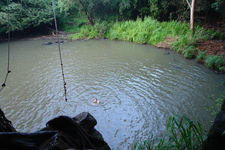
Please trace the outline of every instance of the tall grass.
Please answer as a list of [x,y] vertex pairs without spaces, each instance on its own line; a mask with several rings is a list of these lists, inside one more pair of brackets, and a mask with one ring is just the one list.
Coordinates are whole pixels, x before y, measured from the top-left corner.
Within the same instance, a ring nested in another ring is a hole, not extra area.
[[[165,40],[166,36],[177,37],[181,37],[175,42],[174,42],[172,46],[175,51],[181,52],[189,46],[194,44],[198,39],[203,39],[210,38],[206,33],[210,32],[199,26],[195,26],[195,35],[192,34],[189,28],[189,23],[184,23],[176,21],[166,22],[160,22],[150,17],[145,17],[144,20],[138,18],[136,21],[130,20],[122,22],[116,22],[111,24],[105,23],[107,22],[102,23],[98,23],[93,27],[88,26],[84,26],[78,34],[72,36],[71,39],[75,40],[80,38],[84,38],[91,39],[97,37],[95,36],[101,37],[105,37],[114,40],[122,40],[142,44],[146,44],[155,45]],[[209,35],[216,37],[222,36],[218,33],[209,33]]]
[[123,40],[137,43],[142,44],[147,44],[156,45],[156,44],[165,40],[166,36],[183,36],[189,32],[189,26],[187,23],[183,23],[175,21],[169,22],[159,22],[149,17],[146,17],[143,22],[140,18],[135,21],[117,22],[110,28],[108,35],[107,33],[107,38],[115,40]]
[[162,138],[160,139],[154,138],[153,136],[148,140],[141,142],[135,144],[134,149],[137,150],[186,150],[184,149],[191,150],[198,150],[202,149],[203,143],[204,139],[205,141],[205,135],[204,137],[202,126],[197,121],[196,123],[184,116],[173,116],[168,119],[167,128],[167,130],[168,134]]

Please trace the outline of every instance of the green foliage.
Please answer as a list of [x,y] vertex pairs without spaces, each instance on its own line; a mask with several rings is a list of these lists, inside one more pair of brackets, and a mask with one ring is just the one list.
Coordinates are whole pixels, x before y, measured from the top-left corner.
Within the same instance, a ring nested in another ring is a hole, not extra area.
[[[200,40],[201,39],[208,39],[208,32],[210,32],[202,27],[198,26],[196,26],[195,28],[195,32],[194,36],[189,30],[187,31],[186,29],[186,34],[184,33],[180,35],[183,35],[181,38],[172,44],[173,49],[177,52],[182,53],[183,50],[186,49],[187,44],[188,45],[194,45],[196,41]],[[181,28],[180,30],[182,30]]]
[[223,67],[219,67],[219,70],[223,72],[225,72],[225,66],[221,66]]
[[215,2],[211,4],[211,7],[215,9],[217,11],[221,10],[222,8],[221,7],[224,2],[223,0],[215,0]]
[[208,55],[206,58],[205,62],[206,66],[212,69],[218,69],[219,71],[220,67],[223,67],[224,63],[223,56],[220,56]]
[[197,122],[196,123],[184,116],[176,116],[174,117],[170,117],[168,120],[167,126],[167,130],[168,134],[162,138],[154,138],[153,136],[148,140],[141,142],[135,144],[134,149],[137,150],[182,150],[180,149],[196,150],[201,149],[203,145],[203,142],[205,138],[201,124]]
[[134,146],[134,150],[168,150],[170,146],[168,145],[171,145],[167,142],[169,141],[163,138],[156,138],[152,136],[149,139],[141,142],[136,143]]
[[220,111],[223,103],[224,103],[225,99],[225,95],[222,95],[218,98],[217,98],[215,102],[216,102],[217,110]]
[[224,38],[225,37],[225,33],[219,32],[220,31],[216,31],[212,33],[211,38],[211,39],[216,40],[220,40]]
[[206,58],[207,55],[206,52],[202,51],[200,52],[199,52],[196,58],[196,61],[202,63],[203,63]]
[[74,40],[84,39],[88,38],[89,34],[92,30],[92,27],[90,26],[85,25],[87,26],[83,26],[80,31],[79,33],[74,34],[69,37],[69,39]]
[[69,39],[73,40],[86,39],[102,38],[104,38],[106,33],[108,32],[109,24],[107,22],[103,22],[101,23],[97,23],[93,26],[91,26],[87,25],[82,27],[80,31],[80,32],[70,36]]
[[[8,5],[10,6],[2,6],[0,10],[0,26],[4,28],[6,28],[9,21],[10,24],[11,31],[14,31],[23,30],[30,27],[35,27],[40,25],[41,24],[49,24],[52,22],[53,18],[53,13],[51,3],[51,1],[41,0],[37,1],[33,0],[24,0],[20,2],[22,3],[17,2],[13,2]],[[9,16],[9,20],[8,19],[8,14]]]
[[190,46],[186,49],[182,51],[184,52],[182,52],[185,58],[191,59],[195,57],[195,52],[197,51],[195,47],[193,46],[194,45]]
[[146,17],[143,22],[142,19],[137,19],[136,21],[116,22],[110,29],[108,35],[107,33],[107,38],[115,40],[122,40],[143,44],[147,44],[156,45],[156,44],[165,40],[166,36],[181,36],[187,34],[185,33],[190,31],[189,30],[188,24],[175,21],[169,22],[159,22],[154,19],[150,17]]
[[179,150],[181,149],[185,149],[192,150],[201,149],[203,144],[204,139],[202,126],[197,122],[196,124],[192,121],[186,117],[182,116],[183,117],[170,117],[167,126],[167,128],[171,134],[170,140],[171,138],[172,142],[174,148]]
[[[63,28],[71,32],[76,32],[81,24],[83,25],[89,21],[89,23],[93,22],[96,23],[100,21],[108,21],[135,20],[139,17],[142,21],[146,16],[150,16],[161,21],[175,20],[184,22],[189,20],[190,13],[186,1],[169,0],[56,0],[56,13],[58,17],[57,19]],[[6,0],[2,0],[0,3],[0,32],[6,31],[7,21],[7,13],[10,12],[11,20],[11,27],[13,31],[18,30],[23,30],[27,28],[38,26],[41,24],[48,24],[52,23],[53,17],[52,11],[51,0],[10,0],[9,10],[6,6]],[[196,20],[201,20],[207,18],[208,13],[210,15],[212,14],[207,10],[215,10],[215,16],[220,16],[221,19],[225,19],[225,8],[224,10],[225,3],[223,0],[219,0],[203,2],[203,0],[199,0],[196,4],[195,15]],[[135,42],[140,43],[150,43],[155,44],[159,41],[166,38],[158,35],[153,35],[152,39],[147,38],[148,35],[146,35],[147,31],[143,31],[144,34],[137,34],[138,37],[134,39],[130,37],[125,37],[129,40],[137,41]],[[221,39],[223,35],[216,33],[211,34],[210,37],[214,39]],[[172,32],[180,32],[178,33],[186,32],[185,28],[174,22],[177,26],[177,27],[181,27],[181,30],[170,31]],[[85,22],[80,22],[81,19],[76,18],[85,18]],[[188,27],[189,30],[188,24],[184,23],[183,25]],[[132,31],[130,36],[137,33],[133,32]],[[188,41],[188,37],[183,41]],[[174,26],[172,29],[177,29]],[[177,49],[179,52],[180,47]],[[117,33],[113,34],[117,36]]]
[[[220,95],[218,98],[217,97],[216,99],[214,95],[213,95],[208,98],[212,99],[213,103],[213,105],[208,106],[206,110],[211,112],[211,115],[215,116],[220,110],[221,112],[221,109],[223,105],[222,105],[225,101],[225,94]],[[224,83],[221,83],[225,85],[225,80]]]
[[[129,19],[135,20],[139,17],[143,19],[144,17],[149,16],[156,19],[163,21],[175,20],[182,21],[189,21],[190,17],[190,10],[187,5],[186,1],[169,0],[90,0],[58,0],[58,7],[60,11],[63,15],[68,16],[73,15],[75,18],[77,14],[81,14],[85,17],[90,18],[94,20],[94,22],[99,21],[112,21],[131,20]],[[223,12],[225,10],[221,8],[223,8],[224,4],[223,0],[209,1],[206,2],[202,0],[196,1],[196,7],[195,11],[197,20],[201,20],[206,17],[207,14],[203,12],[205,12],[212,8],[214,8],[218,13],[217,15],[225,16]]]
[[63,22],[61,22],[61,26],[60,26],[62,30],[66,31],[67,32],[72,33],[80,31],[80,28],[88,22],[86,18],[81,17],[77,16],[79,17],[73,19],[73,17],[70,18],[68,17],[63,20]]

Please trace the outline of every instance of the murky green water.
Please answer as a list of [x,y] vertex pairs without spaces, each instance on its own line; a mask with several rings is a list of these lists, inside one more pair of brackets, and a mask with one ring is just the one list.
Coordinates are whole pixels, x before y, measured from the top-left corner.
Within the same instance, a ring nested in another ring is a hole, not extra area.
[[[66,80],[68,102],[65,102],[58,48],[56,44],[47,46],[42,44],[47,40],[31,40],[27,41],[15,41],[11,43],[11,55],[10,70],[12,71],[9,75],[7,85],[0,94],[0,106],[18,131],[25,132],[33,132],[45,127],[45,123],[49,120],[60,115],[67,115],[72,117],[84,111],[88,111],[97,119],[98,123],[96,127],[102,134],[112,149],[126,149],[136,141],[146,139],[151,135],[160,135],[165,129],[165,125],[169,116],[177,114],[182,114],[194,120],[199,120],[208,129],[214,119],[210,112],[205,111],[206,107],[214,105],[213,100],[209,97],[216,97],[225,92],[225,87],[223,84],[225,76],[215,74],[204,66],[191,60],[184,59],[183,56],[173,52],[167,55],[165,50],[152,47],[148,45],[140,45],[126,42],[105,40],[95,41],[81,41],[64,43],[61,47]],[[7,67],[7,43],[0,43],[0,82],[3,83]],[[90,104],[97,97],[101,102],[97,105]]]

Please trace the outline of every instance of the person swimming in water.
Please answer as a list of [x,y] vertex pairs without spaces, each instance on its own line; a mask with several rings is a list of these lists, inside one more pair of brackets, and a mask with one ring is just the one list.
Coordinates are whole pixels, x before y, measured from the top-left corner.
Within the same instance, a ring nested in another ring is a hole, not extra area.
[[94,104],[99,104],[101,102],[96,98],[91,102]]

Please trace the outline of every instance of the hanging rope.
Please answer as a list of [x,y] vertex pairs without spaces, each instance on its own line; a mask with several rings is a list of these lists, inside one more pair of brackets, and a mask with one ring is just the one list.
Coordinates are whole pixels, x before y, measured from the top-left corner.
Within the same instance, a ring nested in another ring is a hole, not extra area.
[[52,0],[52,4],[54,16],[54,20],[56,32],[58,46],[60,59],[62,74],[64,89],[65,102],[66,100],[67,102],[67,92],[65,79],[64,72],[63,64],[61,51],[60,46],[59,34],[58,30],[56,17],[54,0]]
[[7,1],[8,11],[7,15],[8,25],[7,23],[8,31],[8,56],[7,71],[6,76],[3,84],[2,85],[1,90],[0,88],[0,92],[3,90],[6,85],[6,82],[8,78],[8,76],[11,71],[9,70],[10,64],[10,34],[11,30],[10,25],[10,19],[9,8],[9,4],[8,0]]

